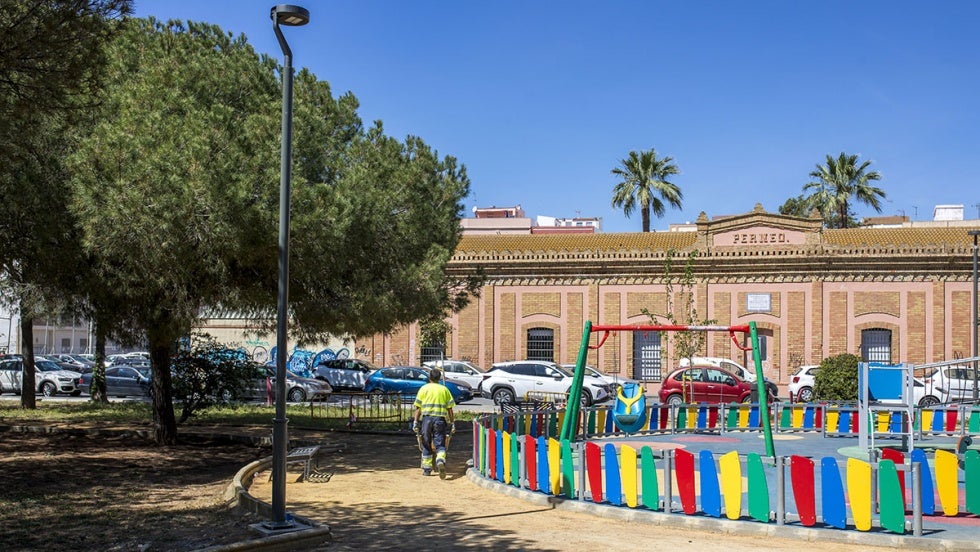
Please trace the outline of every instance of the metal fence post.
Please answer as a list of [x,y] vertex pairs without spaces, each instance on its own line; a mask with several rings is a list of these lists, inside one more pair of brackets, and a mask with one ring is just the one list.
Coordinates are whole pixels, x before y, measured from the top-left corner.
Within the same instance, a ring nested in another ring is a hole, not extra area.
[[781,456],[777,456],[775,460],[777,492],[776,509],[776,519],[777,525],[785,525],[785,518],[786,514],[785,505],[785,457]]
[[912,525],[913,535],[917,537],[922,537],[922,491],[921,487],[922,465],[920,462],[912,462],[911,467],[912,503],[913,510],[912,517]]

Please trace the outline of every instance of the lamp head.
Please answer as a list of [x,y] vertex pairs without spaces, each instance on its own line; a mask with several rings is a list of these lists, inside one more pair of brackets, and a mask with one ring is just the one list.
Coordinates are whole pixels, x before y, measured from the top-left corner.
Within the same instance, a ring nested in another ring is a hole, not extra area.
[[309,11],[299,6],[287,4],[280,4],[273,7],[270,13],[270,17],[276,24],[288,26],[301,26],[309,23]]

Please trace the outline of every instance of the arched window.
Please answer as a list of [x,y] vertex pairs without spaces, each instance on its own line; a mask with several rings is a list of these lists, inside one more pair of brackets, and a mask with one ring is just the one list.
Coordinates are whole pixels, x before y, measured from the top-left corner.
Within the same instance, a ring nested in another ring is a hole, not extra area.
[[531,328],[527,330],[526,347],[528,360],[554,361],[554,330],[547,328]]
[[861,353],[862,361],[867,362],[873,362],[892,363],[892,333],[889,329],[873,328],[867,329],[861,331]]

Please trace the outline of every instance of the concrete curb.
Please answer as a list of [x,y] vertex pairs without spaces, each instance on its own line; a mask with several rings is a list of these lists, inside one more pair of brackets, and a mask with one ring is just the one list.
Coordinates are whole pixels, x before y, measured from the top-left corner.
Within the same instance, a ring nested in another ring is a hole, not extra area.
[[980,550],[980,541],[920,537],[828,529],[821,529],[712,518],[700,516],[690,516],[627,508],[550,496],[487,479],[474,468],[469,468],[466,477],[473,483],[483,488],[537,505],[587,514],[604,518],[682,529],[694,529],[700,531],[759,537],[773,537],[793,539],[803,542],[830,542],[934,551],[940,550],[953,551]]

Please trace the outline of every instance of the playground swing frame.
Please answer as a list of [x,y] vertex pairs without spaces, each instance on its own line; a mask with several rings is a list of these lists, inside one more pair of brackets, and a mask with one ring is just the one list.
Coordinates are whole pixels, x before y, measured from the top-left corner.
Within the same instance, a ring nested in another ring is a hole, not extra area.
[[[715,332],[723,331],[728,332],[735,346],[744,351],[751,350],[755,369],[757,375],[756,382],[759,397],[767,397],[762,370],[757,328],[755,322],[750,322],[746,325],[725,326],[713,325],[592,325],[591,321],[586,321],[583,330],[582,342],[580,347],[573,379],[570,389],[560,436],[561,441],[574,441],[580,432],[580,402],[584,378],[586,360],[589,349],[599,349],[606,341],[612,332],[629,331],[688,332],[696,331]],[[761,415],[767,455],[775,459],[771,423],[768,415]],[[746,334],[750,336],[751,345],[747,347],[740,345],[736,333]],[[597,345],[589,345],[592,334],[602,332]],[[769,405],[761,402],[760,409]]]

